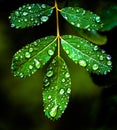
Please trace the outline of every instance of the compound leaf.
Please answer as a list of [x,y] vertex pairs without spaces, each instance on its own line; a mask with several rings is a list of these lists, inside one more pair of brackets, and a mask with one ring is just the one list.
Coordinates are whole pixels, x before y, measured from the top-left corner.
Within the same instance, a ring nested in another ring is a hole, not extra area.
[[14,74],[14,76],[15,76],[22,77],[20,78],[26,77],[31,75],[44,65],[46,64],[54,53],[56,46],[56,37],[54,36],[47,36],[49,37],[45,37],[37,40],[32,43],[27,45],[14,54],[12,62],[11,68]]
[[51,119],[54,120],[60,118],[64,111],[67,106],[69,100],[69,96],[71,92],[71,80],[69,72],[67,66],[65,62],[61,57],[57,56],[58,57],[55,57],[48,67],[46,75],[44,79],[43,92],[44,111],[46,116]]
[[50,6],[45,4],[26,4],[28,5],[23,5],[23,6],[18,8],[17,10],[12,12],[9,18],[10,18],[11,26],[12,27],[14,27],[19,28],[19,27],[23,28],[33,26],[39,25],[48,20],[50,15],[52,14],[53,10],[54,9]]
[[107,74],[107,72],[110,72],[112,67],[111,56],[105,53],[105,51],[100,49],[97,45],[94,45],[86,40],[82,38],[77,36],[65,35],[63,37],[62,35],[61,42],[62,46],[64,50],[68,55],[75,63],[79,63],[79,65],[85,68],[87,69],[85,70],[92,72],[92,73],[101,74]]
[[95,29],[93,30],[98,30],[103,27],[102,26],[102,25],[100,17],[92,12],[84,10],[84,9],[77,7],[64,7],[66,8],[62,8],[61,11],[61,15],[71,24],[79,28],[84,29],[90,30]]

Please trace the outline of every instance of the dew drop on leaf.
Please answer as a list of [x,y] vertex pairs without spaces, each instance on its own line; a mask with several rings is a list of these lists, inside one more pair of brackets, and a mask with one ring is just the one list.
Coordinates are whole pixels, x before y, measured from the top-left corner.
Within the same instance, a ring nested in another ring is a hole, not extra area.
[[63,84],[65,82],[65,78],[63,78],[62,80]]
[[34,58],[35,66],[38,70],[41,66],[40,60],[39,62],[36,58],[35,60]]
[[69,87],[67,90],[67,93],[71,93],[71,89]]
[[96,51],[98,50],[98,46],[96,44],[94,47],[95,52]]
[[44,4],[41,5],[42,8],[46,8],[46,5]]
[[64,89],[60,89],[59,93],[62,94],[64,94]]
[[33,67],[32,65],[31,65],[29,65],[29,69],[31,69],[32,71]]
[[80,66],[85,67],[87,66],[87,64],[85,60],[79,60],[79,62]]
[[46,75],[48,76],[46,77],[51,77],[53,75],[53,71],[51,70],[49,70]]
[[98,69],[98,65],[96,64],[95,63],[92,67],[93,70],[97,70]]
[[23,16],[25,16],[29,14],[27,12],[23,12]]
[[79,23],[75,26],[80,27],[80,24]]
[[42,16],[41,19],[42,22],[46,22],[48,20],[48,16]]
[[51,117],[55,117],[57,113],[57,110],[58,106],[56,105],[51,109],[50,114]]
[[16,11],[15,14],[16,16],[20,16],[20,15],[19,11]]
[[54,51],[52,50],[48,50],[48,53],[51,57],[54,53]]
[[51,99],[51,95],[50,96],[49,94],[48,99]]
[[109,55],[107,55],[107,59],[110,60],[111,60],[111,56]]
[[29,48],[29,52],[33,52],[33,48]]
[[107,65],[111,66],[112,64],[112,62],[111,61],[107,61]]
[[65,78],[69,78],[70,76],[71,75],[67,72],[65,75]]
[[26,52],[25,55],[26,58],[30,58],[30,56],[31,56],[29,52]]
[[104,58],[101,54],[99,58],[101,60],[103,60]]
[[100,22],[101,20],[99,16],[96,16],[95,18],[96,22]]

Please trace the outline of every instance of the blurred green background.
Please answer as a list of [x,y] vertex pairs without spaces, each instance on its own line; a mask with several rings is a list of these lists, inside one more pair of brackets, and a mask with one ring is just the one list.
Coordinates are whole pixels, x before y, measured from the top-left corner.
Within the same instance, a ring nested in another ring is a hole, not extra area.
[[[67,108],[64,113],[60,119],[54,122],[45,117],[43,110],[42,91],[42,86],[43,78],[47,65],[30,77],[25,79],[21,79],[14,77],[12,73],[10,68],[12,59],[14,53],[27,44],[32,42],[42,37],[49,35],[55,35],[56,31],[55,14],[53,13],[52,17],[47,22],[40,26],[36,27],[23,29],[19,29],[11,28],[8,18],[11,12],[24,4],[28,3],[39,2],[47,3],[51,5],[54,1],[50,1],[42,0],[44,1],[36,0],[30,0],[32,1],[22,0],[17,1],[15,0],[0,0],[0,130],[56,130],[117,130],[117,87],[117,52],[116,45],[117,41],[116,37],[117,33],[117,29],[116,25],[108,31],[100,32],[107,37],[107,43],[101,47],[108,53],[112,56],[113,68],[110,74],[104,75],[99,75],[91,74],[87,73],[84,69],[75,64],[68,58],[63,51],[62,54],[64,58],[68,65],[71,76],[72,82],[72,90],[69,103]],[[117,5],[117,2],[112,1],[104,1],[99,0],[95,1],[91,0],[90,2],[87,0],[75,0],[67,2],[67,1],[58,0],[61,7],[66,4],[76,6],[80,5],[80,6],[90,10],[95,11],[99,13],[102,8],[107,7],[111,4],[113,5]],[[60,17],[60,32],[66,34],[76,34],[72,28]],[[117,19],[114,14],[115,21],[117,22]]]

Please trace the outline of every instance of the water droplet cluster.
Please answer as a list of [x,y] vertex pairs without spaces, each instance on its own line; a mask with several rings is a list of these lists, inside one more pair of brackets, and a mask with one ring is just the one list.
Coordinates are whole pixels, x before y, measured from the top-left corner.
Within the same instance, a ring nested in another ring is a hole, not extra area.
[[107,72],[110,72],[112,68],[111,56],[105,53],[105,51],[100,49],[97,45],[94,45],[89,42],[86,40],[82,38],[76,36],[66,35],[64,36],[63,36],[61,40],[62,46],[65,51],[72,60],[77,64],[77,63],[81,66],[86,68],[86,70],[97,74],[107,74]]
[[28,5],[23,5],[23,6],[18,8],[16,11],[12,12],[9,18],[10,18],[11,26],[12,27],[21,28],[19,27],[23,28],[33,26],[39,25],[48,20],[50,15],[52,14],[53,10],[51,6],[44,4],[26,4]]
[[62,58],[57,56],[58,57],[55,57],[48,67],[46,75],[44,79],[43,94],[44,109],[45,115],[49,118],[53,120],[58,119],[62,114],[67,106],[69,100],[69,96],[71,92],[71,81],[69,72],[67,67],[66,64]]
[[101,28],[102,28],[103,24],[102,25],[101,20],[99,16],[90,11],[87,11],[81,8],[77,7],[65,7],[64,9],[63,7],[61,13],[64,18],[71,24],[77,27],[82,29],[93,30],[93,29],[97,30]]
[[47,36],[49,37],[38,39],[40,40],[37,40],[32,43],[27,45],[21,49],[17,52],[15,54],[13,58],[12,64],[11,66],[12,71],[13,69],[14,76],[25,77],[32,75],[34,73],[40,68],[47,63],[47,62],[51,57],[54,53],[56,46],[56,40],[54,36]]

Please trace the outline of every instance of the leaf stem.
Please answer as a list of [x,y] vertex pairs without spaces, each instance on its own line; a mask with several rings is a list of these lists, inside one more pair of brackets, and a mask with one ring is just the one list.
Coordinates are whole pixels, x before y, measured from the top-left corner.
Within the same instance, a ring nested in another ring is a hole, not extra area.
[[55,4],[56,12],[56,21],[57,33],[57,38],[58,42],[57,40],[58,48],[58,56],[60,56],[60,38],[59,25],[59,20],[58,13],[59,9],[58,8],[57,1],[55,0]]

